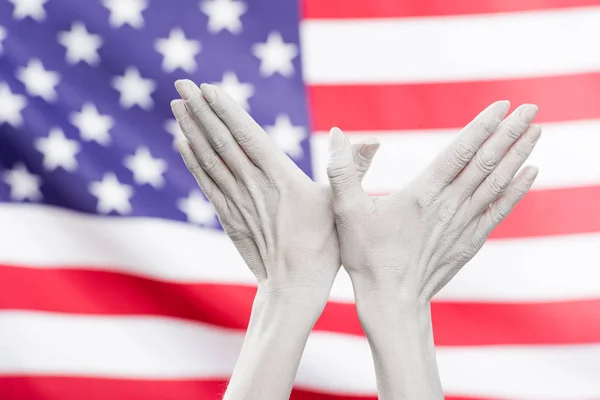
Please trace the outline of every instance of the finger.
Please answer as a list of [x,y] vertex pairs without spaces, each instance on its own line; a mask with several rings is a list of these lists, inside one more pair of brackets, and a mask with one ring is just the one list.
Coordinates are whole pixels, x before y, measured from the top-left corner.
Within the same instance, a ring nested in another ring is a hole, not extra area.
[[517,176],[509,186],[485,212],[481,217],[478,230],[480,237],[487,238],[494,228],[507,217],[519,201],[521,201],[529,190],[537,177],[538,171],[536,167],[529,166],[523,169]]
[[254,167],[247,156],[234,139],[229,130],[213,111],[197,86],[191,80],[177,80],[175,85],[182,98],[185,100],[185,104],[200,126],[202,131],[210,144],[215,151],[230,169],[234,176],[242,180],[249,179],[249,172]]
[[471,203],[473,206],[473,215],[479,215],[506,190],[521,167],[527,159],[535,147],[541,135],[541,129],[539,125],[532,125],[527,131],[511,148],[494,170],[475,191],[471,199]]
[[198,161],[190,144],[187,140],[182,140],[176,144],[185,164],[195,178],[201,189],[207,198],[213,205],[217,212],[225,205],[225,198],[218,186],[212,179],[203,169]]
[[237,186],[235,178],[223,161],[212,147],[198,125],[197,122],[188,111],[184,104],[183,100],[173,100],[171,104],[172,111],[184,135],[189,142],[197,160],[202,168],[212,179],[219,187],[223,193],[230,194],[234,193]]
[[508,111],[510,104],[508,101],[498,101],[489,106],[464,128],[461,131],[457,139],[440,154],[433,163],[426,171],[426,181],[432,196],[436,195],[449,185],[471,160],[481,146],[496,130],[502,121]]
[[334,208],[346,205],[352,200],[365,196],[360,184],[358,172],[354,163],[350,142],[339,128],[332,128],[330,132],[329,141],[329,149],[330,157],[327,169],[327,173],[332,191],[334,202]]
[[[500,125],[497,130],[481,147],[476,153],[472,160],[454,181],[451,185],[460,193],[460,204],[473,193],[480,185],[496,168],[503,159],[511,147],[522,135],[529,127],[531,122],[538,112],[538,107],[530,104],[524,104],[519,107],[507,118]],[[510,183],[512,177],[511,175],[505,184],[504,189]],[[526,144],[522,143],[520,149]],[[494,179],[498,178],[497,174]]]
[[203,83],[201,87],[203,95],[214,112],[227,127],[239,145],[257,167],[267,173],[272,172],[276,169],[286,168],[294,166],[293,162],[278,148],[270,137],[250,115],[226,93],[221,89],[214,85]]
[[352,149],[353,159],[357,173],[359,181],[363,181],[362,180],[369,169],[371,165],[372,161],[380,146],[380,144],[376,139],[372,138],[361,142],[352,144]]

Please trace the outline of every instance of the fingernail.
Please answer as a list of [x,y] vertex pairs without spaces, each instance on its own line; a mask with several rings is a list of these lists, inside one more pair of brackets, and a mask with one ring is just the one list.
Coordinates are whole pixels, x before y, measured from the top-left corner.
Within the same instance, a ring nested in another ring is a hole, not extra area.
[[209,104],[213,104],[216,100],[217,95],[216,94],[215,88],[214,86],[209,84],[204,83],[200,86],[204,97],[207,101]]
[[334,152],[341,148],[343,145],[345,140],[343,132],[339,129],[339,128],[335,127],[330,130],[329,150],[330,152]]
[[525,176],[528,181],[533,181],[537,177],[539,170],[537,167],[530,167],[526,172],[526,176]]
[[189,149],[189,145],[187,140],[181,140],[176,143],[178,149],[181,154],[183,154]]
[[532,104],[523,105],[520,111],[519,116],[523,122],[527,124],[531,122],[535,117],[536,116],[538,111],[538,107]]
[[186,115],[186,108],[183,100],[178,99],[176,100],[171,101],[171,108],[174,115],[177,119],[179,119]]
[[372,158],[375,154],[380,146],[380,143],[376,142],[378,143],[371,143],[365,144],[361,147],[360,152],[361,156],[368,159]]
[[185,100],[189,100],[192,96],[194,93],[195,88],[196,90],[196,85],[192,82],[188,80],[176,80],[175,85],[176,89],[184,101]]

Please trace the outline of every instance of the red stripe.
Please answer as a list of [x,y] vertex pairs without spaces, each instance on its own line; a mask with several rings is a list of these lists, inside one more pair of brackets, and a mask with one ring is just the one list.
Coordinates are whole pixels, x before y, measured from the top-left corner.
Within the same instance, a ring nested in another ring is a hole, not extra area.
[[600,186],[585,186],[568,188],[533,190],[517,205],[509,215],[491,234],[490,239],[512,239],[530,237],[537,237],[560,236],[574,234],[596,233],[600,231]]
[[[39,269],[2,266],[0,270],[0,280],[3,284],[3,289],[0,293],[0,309],[16,309],[92,315],[146,315],[171,317],[202,322],[228,328],[246,330],[256,288],[244,286],[207,284],[184,284],[161,282],[149,279],[111,272],[62,269]],[[600,319],[596,317],[600,304],[600,299],[593,300],[545,303],[497,303],[449,302],[434,302],[432,309],[436,345],[457,346],[507,344],[575,344],[600,342]],[[359,335],[363,335],[356,313],[354,304],[329,302],[314,330]]]
[[304,0],[303,5],[303,19],[350,19],[373,18],[416,17],[480,14],[559,9],[565,8],[580,7],[600,5],[600,0],[482,0],[478,1],[468,0],[454,0],[450,1],[430,0],[381,0],[359,1],[337,0]]
[[[33,376],[16,376],[12,377],[0,377],[0,399],[7,400],[104,400],[110,399],[119,400],[221,400],[226,388],[227,382],[223,380],[134,380],[73,377]],[[376,400],[376,396],[356,396],[328,394],[299,389],[294,389],[289,400]],[[458,397],[446,397],[446,400],[479,400],[474,398]]]
[[507,238],[532,237],[600,232],[600,186],[539,190],[532,191],[518,204],[505,221],[500,224],[492,233],[491,238]]
[[573,75],[490,81],[475,81],[431,83],[343,85],[311,85],[309,89],[314,129],[318,131],[325,132],[335,125],[347,131],[387,131],[456,128],[463,127],[488,105],[498,100],[509,99],[515,108],[520,103],[533,103],[541,106],[536,122],[557,122],[600,118],[600,73]]

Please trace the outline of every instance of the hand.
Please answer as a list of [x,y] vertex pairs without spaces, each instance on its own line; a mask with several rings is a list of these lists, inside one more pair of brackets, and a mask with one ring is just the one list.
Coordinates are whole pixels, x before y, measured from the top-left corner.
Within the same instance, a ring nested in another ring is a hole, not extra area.
[[[215,86],[203,84],[202,91],[189,81],[177,81],[176,86],[184,101],[173,101],[173,111],[187,139],[179,147],[185,163],[196,178],[204,193],[214,206],[223,227],[258,280],[259,293],[295,302],[316,302],[319,315],[328,297],[331,286],[340,266],[338,243],[330,201],[330,189],[311,181],[274,143],[262,128],[238,105],[226,94]],[[354,145],[349,148],[351,163],[358,183],[368,169],[379,144],[373,142]]]
[[352,279],[359,317],[373,354],[380,400],[410,399],[439,400],[444,398],[437,368],[431,323],[430,300],[480,249],[491,232],[526,194],[537,175],[537,168],[527,167],[513,180],[516,173],[530,154],[541,134],[540,126],[530,125],[537,112],[537,106],[523,105],[502,122],[509,108],[509,102],[496,102],[486,109],[462,131],[457,140],[448,148],[409,186],[386,197],[369,197],[362,191],[352,164],[350,144],[341,131],[335,127],[330,134],[331,155],[328,174],[333,193],[333,205],[343,264]]
[[[215,208],[223,227],[258,280],[258,290],[244,344],[224,398],[228,400],[249,399],[288,399],[303,350],[312,327],[321,313],[340,265],[338,242],[333,219],[329,189],[313,182],[276,146],[260,126],[226,94],[214,86],[203,84],[201,92],[191,81],[177,81],[176,86],[183,99],[172,103],[173,111],[187,139],[178,146],[184,161]],[[379,146],[376,142],[349,148],[356,178],[360,181]]]
[[503,121],[510,104],[505,101],[492,104],[468,125],[454,142],[409,186],[388,196],[370,197],[364,193],[353,169],[350,144],[339,129],[332,129],[330,141],[332,149],[328,173],[334,196],[333,206],[340,240],[342,262],[352,278],[372,288],[386,287],[402,296],[406,301],[426,303],[478,252],[491,232],[526,194],[537,175],[537,168],[527,167],[513,180],[514,176],[530,154],[541,134],[540,126],[529,124],[538,112],[535,105],[522,105]]

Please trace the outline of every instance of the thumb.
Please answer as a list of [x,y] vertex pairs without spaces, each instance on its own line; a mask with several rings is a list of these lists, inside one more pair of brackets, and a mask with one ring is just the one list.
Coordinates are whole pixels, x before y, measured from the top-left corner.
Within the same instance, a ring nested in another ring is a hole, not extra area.
[[364,195],[354,161],[352,148],[350,142],[339,128],[335,127],[331,129],[329,137],[329,162],[327,168],[327,172],[335,203],[346,202],[350,200]]
[[362,180],[369,169],[376,153],[379,150],[380,144],[378,140],[373,138],[369,138],[357,143],[353,143],[352,146],[353,158],[357,172],[357,176],[361,182]]

